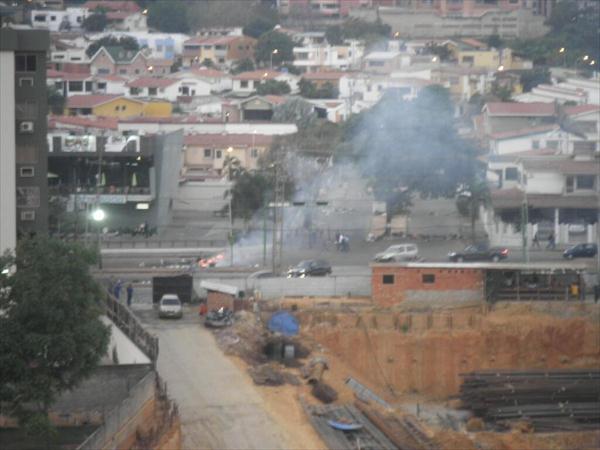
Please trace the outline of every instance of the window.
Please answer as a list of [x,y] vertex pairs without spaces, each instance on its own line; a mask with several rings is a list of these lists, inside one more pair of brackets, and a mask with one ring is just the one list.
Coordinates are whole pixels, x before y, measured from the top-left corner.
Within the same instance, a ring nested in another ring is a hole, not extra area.
[[52,21],[56,21],[56,16],[50,16],[50,20]]
[[384,61],[369,61],[369,66],[372,67],[383,67],[385,65]]
[[91,92],[93,90],[92,83],[91,81],[86,81],[85,84],[85,91],[87,92]]
[[104,82],[98,82],[97,85],[98,90],[105,90],[106,88],[106,83]]
[[18,123],[18,127],[19,133],[24,134],[32,134],[34,131],[34,122],[32,121],[22,121]]
[[154,96],[157,95],[157,88],[155,87],[151,87],[149,88],[148,89],[148,95]]
[[127,70],[122,68],[123,69],[119,69],[119,73],[123,75],[126,75],[127,74]]
[[552,149],[558,149],[559,147],[559,141],[554,140],[552,141],[547,141],[546,144],[547,148]]
[[204,156],[205,158],[209,158],[212,157],[212,149],[204,149]]
[[427,284],[431,284],[435,283],[435,275],[433,274],[423,274],[422,277],[422,283]]
[[567,176],[566,181],[566,192],[568,193],[572,193],[574,190],[574,177],[572,176]]
[[68,83],[70,93],[71,92],[82,92],[83,90],[83,82],[81,81],[69,81],[69,85]]
[[46,20],[46,15],[39,14],[34,16],[34,21],[37,22],[45,22]]
[[139,95],[140,91],[139,88],[135,87],[131,87],[130,90],[130,95]]
[[23,211],[20,213],[20,217],[21,221],[34,221],[35,219],[35,211]]
[[466,63],[470,64],[474,63],[474,57],[472,56],[463,56],[462,59],[462,63]]
[[216,153],[216,157],[217,159],[221,159],[222,157],[222,150],[217,150]]
[[23,77],[19,78],[19,87],[32,87],[34,86],[34,82],[33,78],[29,77]]
[[539,140],[533,140],[532,143],[532,148],[534,149],[538,149],[540,148],[540,144]]
[[35,72],[36,70],[37,62],[36,55],[31,54],[17,53],[15,56],[15,68],[16,72]]
[[510,181],[517,181],[519,178],[519,172],[517,168],[513,167],[509,167],[505,169],[505,180]]
[[240,87],[243,88],[248,88],[248,81],[241,81],[240,83]]
[[107,68],[100,68],[97,70],[97,74],[103,75],[102,74],[106,75],[110,73],[110,70]]
[[25,167],[20,167],[19,172],[20,176],[23,177],[33,177],[34,175],[34,167],[32,166],[23,166]]
[[258,149],[254,148],[252,149],[251,150],[251,157],[253,158],[257,158],[258,156]]
[[385,284],[394,284],[395,280],[394,279],[394,275],[391,275],[387,274],[382,276],[382,283]]
[[577,189],[582,190],[592,190],[594,189],[595,181],[595,176],[593,175],[580,175],[576,177],[576,179]]

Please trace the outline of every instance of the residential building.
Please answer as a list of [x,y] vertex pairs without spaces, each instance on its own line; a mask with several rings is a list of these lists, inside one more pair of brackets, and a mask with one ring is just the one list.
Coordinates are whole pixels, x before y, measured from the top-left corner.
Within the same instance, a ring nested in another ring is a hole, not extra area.
[[159,135],[125,136],[106,128],[77,130],[56,128],[48,137],[50,148],[48,159],[49,169],[55,176],[51,179],[51,193],[66,198],[68,211],[83,211],[100,205],[107,215],[102,227],[114,230],[121,228],[134,228],[145,222],[149,228],[164,228],[170,223],[172,212],[171,199],[175,197],[183,160],[183,134],[181,130]]
[[253,94],[259,85],[270,80],[286,82],[290,87],[292,93],[298,92],[298,85],[299,77],[289,73],[280,72],[272,70],[255,70],[257,71],[243,72],[233,76],[232,94],[240,96],[247,96]]
[[340,87],[340,79],[348,74],[347,72],[325,71],[320,71],[318,72],[314,72],[306,73],[302,75],[302,79],[310,82],[314,84],[316,88],[320,89],[324,87],[328,84],[335,88],[339,93]]
[[90,13],[88,9],[84,7],[69,7],[64,10],[45,9],[41,10],[31,10],[31,23],[34,28],[38,28],[47,29],[52,32],[77,30],[81,30],[82,25],[86,18]]
[[143,100],[123,97],[118,95],[75,95],[68,97],[65,109],[65,115],[90,115],[102,117],[112,117],[121,119],[125,119],[133,117],[153,117],[158,118],[171,116],[172,110],[172,104],[166,101],[145,99]]
[[268,151],[275,136],[255,133],[245,134],[231,134],[209,133],[207,134],[192,134],[184,137],[185,151],[184,165],[189,170],[196,170],[200,169],[218,174],[222,174],[225,158],[236,158],[242,167],[248,170],[254,170],[258,168],[258,160],[264,153]]
[[401,54],[398,52],[376,51],[370,53],[364,57],[363,66],[363,70],[366,72],[378,73],[383,74],[388,74],[401,68],[402,62]]
[[14,28],[9,26],[0,28],[0,124],[0,209],[2,217],[0,221],[0,252],[15,248],[17,235],[24,234],[46,233],[48,224],[47,163],[47,150],[46,141],[47,127],[46,56],[49,46],[49,32],[45,30],[35,30],[22,27]]
[[532,91],[512,97],[519,102],[555,102],[561,104],[569,103],[573,104],[600,104],[600,83],[588,80],[571,79],[564,82],[553,84],[540,84],[530,90]]
[[166,100],[170,102],[176,102],[179,97],[183,97],[206,96],[210,95],[210,84],[193,78],[171,78],[145,77],[134,79],[127,83],[129,90],[129,94],[132,98],[139,97],[148,97]]
[[283,15],[311,15],[319,17],[330,18],[346,17],[352,8],[363,8],[384,5],[390,6],[392,0],[278,0],[278,6],[279,12]]
[[170,59],[160,59],[152,58],[147,60],[147,68],[149,73],[153,76],[167,76],[171,74],[173,65],[175,64],[175,61]]
[[233,63],[241,60],[248,59],[253,60],[256,43],[256,39],[246,36],[223,36],[221,37],[195,37],[184,42],[183,57],[182,62],[184,67],[201,66],[205,61],[209,61],[218,67],[225,68],[231,67]]
[[[383,23],[391,26],[392,32],[402,38],[409,39],[428,39],[462,37],[484,37],[497,34],[504,38],[533,38],[542,36],[548,31],[548,27],[544,24],[545,17],[538,15],[529,8],[522,8],[519,2],[513,3],[509,0],[488,1],[468,0],[460,2],[417,0],[413,3],[401,0],[400,6],[364,9],[357,8],[350,11],[350,16],[373,22],[379,18]],[[443,4],[450,5],[456,5],[459,9],[455,11],[448,11],[445,15],[435,7]]]
[[204,68],[192,68],[187,70],[183,70],[173,73],[172,76],[176,78],[192,78],[202,82],[208,83],[210,86],[210,92],[216,94],[231,90],[233,85],[232,76],[228,73],[213,69]]
[[487,104],[483,107],[482,114],[482,132],[488,135],[494,133],[509,131],[531,127],[535,127],[543,125],[554,124],[556,120],[557,109],[555,104],[551,103],[519,103],[497,102],[492,102]]
[[148,70],[149,65],[147,61],[147,57],[140,51],[127,50],[118,46],[111,46],[107,47],[101,47],[90,59],[90,70],[93,75],[116,75],[132,77],[150,74],[151,71]]
[[149,53],[150,58],[170,60],[174,61],[177,56],[183,54],[183,44],[190,36],[180,33],[163,33],[151,31],[135,31],[121,32],[113,30],[97,34],[92,37],[96,40],[106,36],[114,36],[118,38],[125,36],[135,38],[141,48],[145,48]]
[[350,40],[343,45],[330,45],[325,42],[321,43],[309,43],[295,46],[293,49],[294,59],[293,63],[295,67],[307,73],[324,70],[348,70],[359,69],[361,64],[364,53],[364,46],[360,41]]

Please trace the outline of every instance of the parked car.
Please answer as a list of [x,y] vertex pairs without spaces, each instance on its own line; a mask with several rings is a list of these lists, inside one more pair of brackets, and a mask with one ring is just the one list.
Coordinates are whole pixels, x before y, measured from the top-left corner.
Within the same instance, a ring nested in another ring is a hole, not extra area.
[[377,262],[394,262],[403,261],[414,260],[418,258],[418,249],[417,244],[407,243],[405,244],[401,244],[393,245],[389,247],[384,251],[379,253],[374,256],[373,260]]
[[176,294],[164,294],[161,298],[159,304],[159,318],[181,318],[183,315],[183,311],[182,304],[179,298]]
[[301,278],[309,276],[323,276],[328,275],[332,273],[332,269],[330,264],[326,261],[322,260],[307,260],[301,262],[297,265],[289,269],[287,273],[287,278]]
[[566,259],[571,259],[581,257],[593,257],[597,255],[598,249],[597,244],[589,243],[582,243],[570,247],[566,249],[563,253],[563,257]]
[[473,261],[492,261],[497,262],[508,257],[508,249],[499,247],[491,248],[483,244],[478,245],[472,245],[468,246],[463,250],[459,252],[450,252],[448,255],[449,259],[454,262]]

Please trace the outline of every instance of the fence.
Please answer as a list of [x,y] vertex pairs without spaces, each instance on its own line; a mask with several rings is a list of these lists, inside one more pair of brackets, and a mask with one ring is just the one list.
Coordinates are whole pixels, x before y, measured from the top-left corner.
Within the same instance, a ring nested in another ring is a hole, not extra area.
[[107,448],[116,448],[118,435],[125,431],[126,426],[131,427],[130,434],[134,433],[138,425],[137,421],[132,420],[141,410],[145,404],[155,396],[156,392],[155,386],[157,376],[155,372],[151,372],[132,388],[129,395],[123,401],[104,416],[104,424],[88,437],[76,450],[97,450]]
[[139,320],[126,305],[121,303],[108,293],[105,293],[102,297],[104,303],[106,315],[116,324],[118,328],[126,334],[155,364],[158,357],[159,347],[159,341],[157,337],[149,333],[143,326]]
[[154,249],[163,248],[167,249],[172,248],[222,248],[228,245],[227,241],[224,239],[200,240],[190,239],[151,239],[141,238],[139,239],[104,239],[101,244],[103,248],[110,249],[132,249],[136,248],[147,249]]

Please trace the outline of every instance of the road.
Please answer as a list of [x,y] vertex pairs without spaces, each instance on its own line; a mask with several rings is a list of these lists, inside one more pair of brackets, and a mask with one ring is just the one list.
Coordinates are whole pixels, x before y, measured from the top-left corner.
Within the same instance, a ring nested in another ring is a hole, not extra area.
[[158,363],[158,372],[168,385],[169,396],[177,402],[182,423],[183,448],[191,450],[206,449],[274,449],[289,448],[282,430],[264,410],[262,400],[252,384],[228,358],[218,348],[211,332],[204,328],[194,310],[187,309],[183,319],[178,321],[159,321],[150,305],[150,289],[137,289],[135,297],[134,309],[150,331],[158,336],[160,348]]

